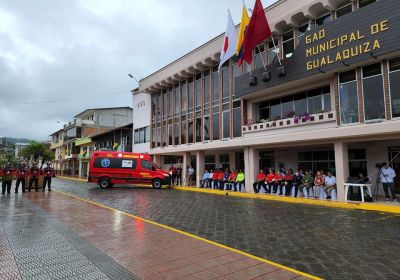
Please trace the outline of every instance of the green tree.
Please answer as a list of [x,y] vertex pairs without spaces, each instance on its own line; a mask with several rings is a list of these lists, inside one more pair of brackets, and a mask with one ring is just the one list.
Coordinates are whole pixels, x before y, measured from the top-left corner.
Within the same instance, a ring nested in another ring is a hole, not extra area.
[[37,161],[38,159],[42,159],[43,161],[52,160],[54,159],[54,153],[43,143],[33,141],[31,144],[22,149],[20,155],[27,159],[33,158],[34,161]]

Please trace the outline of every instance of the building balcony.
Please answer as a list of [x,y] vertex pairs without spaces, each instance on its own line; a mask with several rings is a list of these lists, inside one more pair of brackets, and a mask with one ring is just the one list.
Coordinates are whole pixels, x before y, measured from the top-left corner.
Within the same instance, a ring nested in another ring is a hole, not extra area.
[[260,132],[274,131],[279,134],[279,129],[292,128],[294,130],[304,130],[315,129],[308,126],[314,126],[317,124],[332,123],[336,123],[336,117],[334,111],[325,112],[319,113],[303,116],[295,116],[288,118],[269,121],[254,123],[250,120],[248,125],[242,127],[243,136],[245,137],[255,133]]

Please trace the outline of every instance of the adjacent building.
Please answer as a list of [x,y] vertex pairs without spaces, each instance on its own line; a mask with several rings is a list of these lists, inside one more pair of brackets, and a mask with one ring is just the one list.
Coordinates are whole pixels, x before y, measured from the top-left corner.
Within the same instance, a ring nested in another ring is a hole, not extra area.
[[133,105],[133,136],[134,142],[132,148],[132,152],[143,153],[148,153],[150,150],[150,131],[151,109],[151,95],[147,93],[141,92],[137,89],[132,91]]
[[[150,134],[151,153],[159,164],[164,165],[174,157],[182,158],[183,166],[195,166],[198,181],[205,168],[219,168],[244,169],[246,177],[246,191],[251,192],[253,183],[260,168],[284,166],[290,168],[334,170],[338,183],[338,199],[344,199],[344,183],[348,177],[364,171],[375,182],[377,162],[390,162],[400,175],[400,111],[400,0],[304,0],[280,0],[264,10],[274,35],[255,49],[253,65],[237,67],[237,58],[231,58],[218,73],[218,66],[223,34],[209,41],[140,81],[140,85],[134,95],[149,95],[151,99]],[[399,179],[395,188],[400,189]]]

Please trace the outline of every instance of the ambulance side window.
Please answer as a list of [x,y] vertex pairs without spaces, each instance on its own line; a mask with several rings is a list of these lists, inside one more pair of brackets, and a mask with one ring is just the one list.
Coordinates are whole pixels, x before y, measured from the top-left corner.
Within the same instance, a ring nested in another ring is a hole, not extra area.
[[151,164],[152,163],[146,160],[142,160],[141,163],[142,169],[144,169],[148,170],[153,171],[153,165]]

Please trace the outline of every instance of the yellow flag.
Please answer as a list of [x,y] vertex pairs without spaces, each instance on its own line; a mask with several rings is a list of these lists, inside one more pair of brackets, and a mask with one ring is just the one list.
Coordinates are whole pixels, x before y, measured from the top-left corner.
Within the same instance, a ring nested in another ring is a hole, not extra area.
[[242,10],[242,15],[241,22],[238,34],[238,39],[236,47],[236,52],[239,56],[240,50],[241,52],[242,45],[244,38],[244,33],[248,25],[250,20],[245,6],[244,4]]

